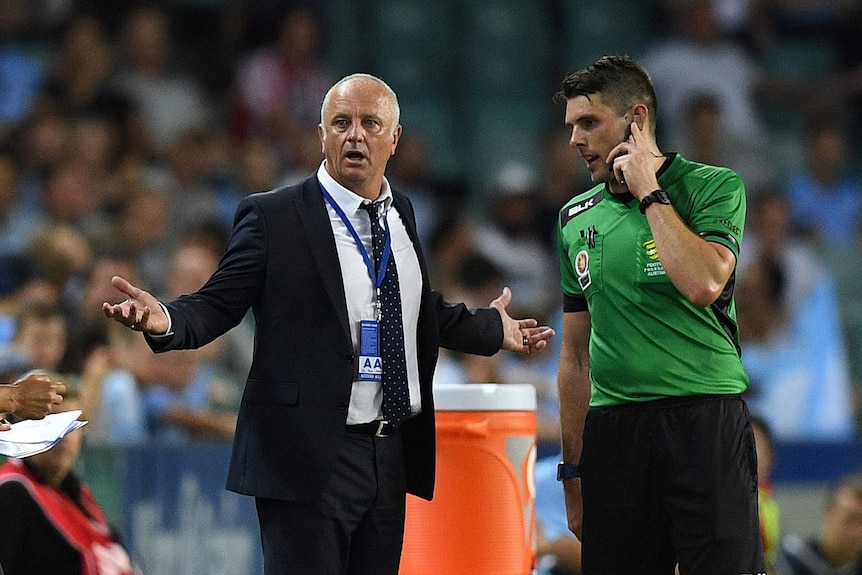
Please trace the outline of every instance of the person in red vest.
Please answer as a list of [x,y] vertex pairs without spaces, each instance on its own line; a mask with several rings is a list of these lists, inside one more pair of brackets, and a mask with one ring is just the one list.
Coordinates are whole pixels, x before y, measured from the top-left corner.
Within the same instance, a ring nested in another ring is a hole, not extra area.
[[[126,551],[119,542],[99,503],[88,488],[71,470],[81,450],[82,434],[76,429],[49,450],[25,459],[10,459],[0,467],[0,508],[3,512],[2,533],[0,540],[0,573],[7,575],[133,575],[137,574]],[[60,411],[79,409],[76,390],[70,385]]]

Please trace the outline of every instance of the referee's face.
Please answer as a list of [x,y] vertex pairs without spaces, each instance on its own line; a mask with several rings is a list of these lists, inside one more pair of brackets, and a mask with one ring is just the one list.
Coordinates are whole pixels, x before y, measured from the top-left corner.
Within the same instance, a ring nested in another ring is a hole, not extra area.
[[579,96],[567,100],[565,121],[567,126],[571,131],[570,146],[575,149],[584,161],[593,181],[599,183],[610,181],[613,177],[612,167],[606,160],[611,150],[627,138],[629,122],[625,116],[621,116],[606,104],[599,93],[586,96]]

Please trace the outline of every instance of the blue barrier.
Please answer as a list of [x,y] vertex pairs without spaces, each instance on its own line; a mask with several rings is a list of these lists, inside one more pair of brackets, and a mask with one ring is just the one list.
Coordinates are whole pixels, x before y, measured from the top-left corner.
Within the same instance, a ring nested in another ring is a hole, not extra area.
[[259,533],[253,499],[227,491],[224,486],[230,454],[229,445],[203,445],[183,446],[159,445],[114,449],[87,450],[83,456],[83,474],[106,509],[109,518],[117,525],[132,556],[148,575],[259,575],[263,572]]
[[844,475],[862,470],[862,441],[850,442],[780,442],[775,445],[775,466],[772,472],[772,480],[774,484],[812,483],[831,483]]
[[[259,534],[253,499],[228,492],[224,487],[231,447],[226,444],[196,445],[159,445],[124,448],[85,448],[80,461],[80,472],[103,505],[110,520],[119,528],[132,555],[149,575],[261,575],[262,567]],[[774,486],[779,487],[800,484],[829,484],[845,474],[862,470],[862,441],[840,443],[782,442],[775,445],[776,460],[772,475]]]

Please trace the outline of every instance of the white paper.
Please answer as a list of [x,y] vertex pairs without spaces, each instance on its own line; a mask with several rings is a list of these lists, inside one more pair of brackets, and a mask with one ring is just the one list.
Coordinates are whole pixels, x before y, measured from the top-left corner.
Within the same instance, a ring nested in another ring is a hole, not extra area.
[[82,413],[80,409],[48,415],[44,418],[39,420],[26,420],[13,424],[9,430],[0,432],[0,455],[19,458],[37,454],[48,450],[69,433],[83,426],[88,422],[77,420]]

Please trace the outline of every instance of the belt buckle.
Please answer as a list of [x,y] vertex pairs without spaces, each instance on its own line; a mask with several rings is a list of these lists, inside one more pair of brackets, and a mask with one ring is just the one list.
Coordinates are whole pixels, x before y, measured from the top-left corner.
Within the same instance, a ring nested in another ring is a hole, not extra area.
[[378,427],[374,435],[376,437],[385,437],[389,434],[384,432],[384,427],[390,423],[386,420],[380,419],[382,420],[378,420]]

